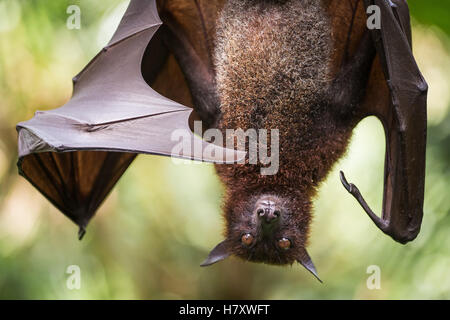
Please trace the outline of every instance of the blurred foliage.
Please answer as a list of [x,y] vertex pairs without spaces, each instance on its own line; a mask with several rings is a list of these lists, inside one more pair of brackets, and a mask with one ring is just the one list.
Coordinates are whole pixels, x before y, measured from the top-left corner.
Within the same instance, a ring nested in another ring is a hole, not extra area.
[[[175,165],[169,159],[141,155],[126,173],[90,225],[87,236],[81,243],[76,238],[76,227],[53,207],[17,173],[15,164],[17,159],[15,123],[31,118],[36,109],[51,109],[59,106],[69,99],[71,92],[71,79],[108,40],[126,7],[127,2],[118,0],[96,1],[0,0],[0,298],[19,299],[133,299],[214,299],[218,298],[249,299],[409,299],[450,298],[450,169],[450,113],[450,45],[450,2],[410,0],[414,26],[414,48],[417,60],[430,86],[425,214],[421,233],[415,241],[405,246],[396,243],[376,229],[356,202],[342,187],[338,178],[338,169],[343,169],[350,180],[356,183],[378,213],[381,208],[384,149],[383,127],[374,119],[366,119],[357,128],[348,154],[336,167],[322,187],[316,201],[310,252],[325,284],[321,285],[297,265],[286,268],[240,262],[233,258],[208,268],[199,268],[199,264],[215,244],[221,240],[222,220],[220,214],[222,188],[210,164]],[[78,3],[82,10],[82,30],[66,29],[67,6]],[[67,268],[71,265],[80,265],[82,278],[81,289],[72,291],[66,288]],[[369,290],[366,285],[367,269],[371,264],[381,267],[381,290]]]
[[450,21],[449,17],[450,11],[450,1],[434,0],[420,1],[422,0],[407,0],[411,11],[418,22],[431,26],[435,26],[439,28],[445,32],[450,36]]

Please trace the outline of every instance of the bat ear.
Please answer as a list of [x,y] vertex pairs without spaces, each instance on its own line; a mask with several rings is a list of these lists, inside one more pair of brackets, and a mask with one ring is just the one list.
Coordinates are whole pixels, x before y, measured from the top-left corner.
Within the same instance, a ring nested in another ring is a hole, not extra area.
[[208,266],[225,259],[230,255],[228,248],[226,244],[226,240],[224,240],[215,247],[209,254],[207,258],[201,265],[203,267]]
[[297,261],[303,266],[316,277],[318,281],[322,283],[322,281],[319,277],[317,273],[316,269],[312,261],[312,260],[306,250],[307,249],[303,249],[301,254]]

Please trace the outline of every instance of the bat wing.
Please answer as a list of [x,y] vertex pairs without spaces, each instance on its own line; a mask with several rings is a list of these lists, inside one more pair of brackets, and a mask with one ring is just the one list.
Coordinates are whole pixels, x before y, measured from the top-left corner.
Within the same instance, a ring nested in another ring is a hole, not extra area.
[[214,127],[220,115],[219,100],[217,93],[215,81],[215,71],[213,65],[214,44],[216,21],[219,13],[224,4],[225,0],[197,0],[193,1],[177,0],[158,0],[159,13],[163,23],[160,33],[162,41],[176,60],[189,88],[193,108],[206,127]]
[[384,126],[386,137],[386,149],[384,183],[383,208],[381,217],[377,216],[370,208],[355,185],[348,183],[341,171],[341,179],[344,186],[356,199],[376,225],[385,233],[402,244],[415,239],[420,230],[423,213],[427,119],[426,112],[427,84],[419,70],[413,55],[411,45],[411,32],[409,10],[405,0],[364,0],[365,8],[375,4],[380,10],[381,28],[370,31],[377,55],[371,71],[365,98],[362,107],[363,116],[374,115],[380,119]]
[[193,134],[189,125],[192,109],[171,100],[153,90],[144,79],[142,72],[144,57],[146,77],[155,81],[167,58],[168,53],[157,33],[162,23],[159,17],[155,1],[132,0],[117,30],[108,45],[74,79],[73,95],[70,101],[58,109],[36,112],[35,117],[17,125],[19,140],[19,172],[62,212],[79,226],[81,238],[89,221],[107,195],[138,153],[142,153],[221,163],[238,161],[246,154],[207,143]]

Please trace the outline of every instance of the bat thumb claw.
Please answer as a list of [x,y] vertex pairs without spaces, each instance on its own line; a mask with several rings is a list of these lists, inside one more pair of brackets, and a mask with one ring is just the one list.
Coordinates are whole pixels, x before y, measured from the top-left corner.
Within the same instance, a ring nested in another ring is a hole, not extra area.
[[341,182],[347,191],[351,193],[352,188],[351,184],[347,183],[349,182],[347,181],[343,171],[340,171],[340,178]]

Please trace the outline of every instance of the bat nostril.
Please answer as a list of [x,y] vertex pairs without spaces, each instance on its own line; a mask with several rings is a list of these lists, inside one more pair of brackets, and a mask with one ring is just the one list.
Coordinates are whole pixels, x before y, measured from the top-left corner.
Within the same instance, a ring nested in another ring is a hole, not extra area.
[[264,217],[265,212],[263,208],[259,208],[257,211],[258,216],[262,217],[263,215]]
[[279,216],[279,210],[277,215],[275,212],[272,212],[266,216],[266,219],[265,219],[267,223],[272,223],[278,220]]

